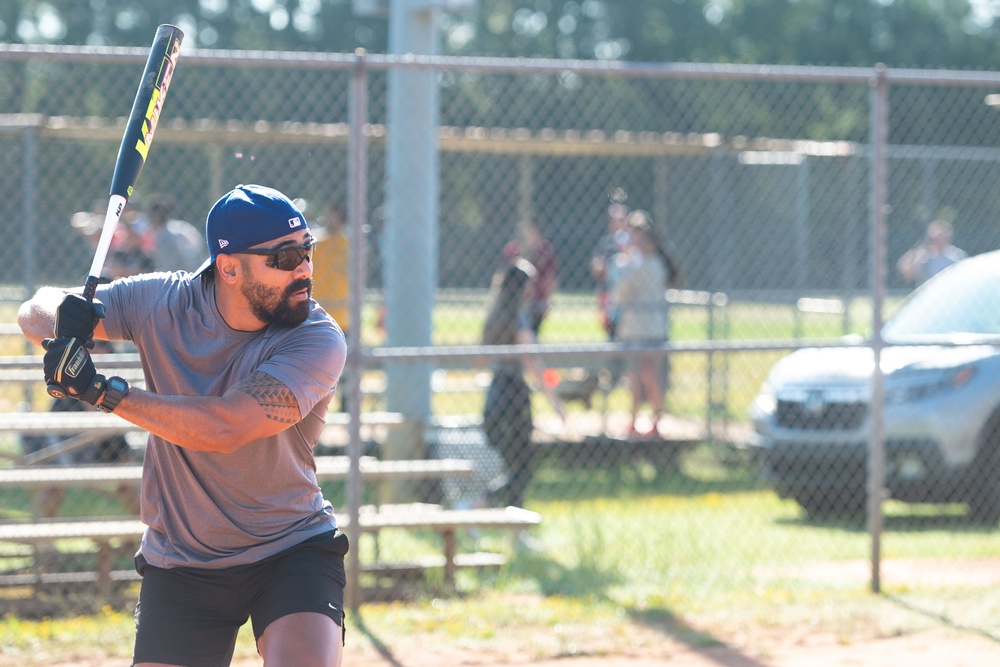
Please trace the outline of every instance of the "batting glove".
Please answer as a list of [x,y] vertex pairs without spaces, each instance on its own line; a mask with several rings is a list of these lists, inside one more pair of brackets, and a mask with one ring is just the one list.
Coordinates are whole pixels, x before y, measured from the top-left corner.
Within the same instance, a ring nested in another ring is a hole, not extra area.
[[54,332],[56,338],[78,338],[85,342],[88,348],[94,347],[91,341],[95,329],[100,320],[105,316],[105,309],[104,304],[97,300],[88,300],[83,295],[75,293],[68,293],[56,310]]
[[97,374],[94,364],[83,340],[76,338],[63,337],[54,339],[45,339],[41,342],[46,351],[43,361],[44,365],[44,379],[50,388],[54,386],[64,391],[65,395],[94,405],[103,393],[105,385],[105,376]]

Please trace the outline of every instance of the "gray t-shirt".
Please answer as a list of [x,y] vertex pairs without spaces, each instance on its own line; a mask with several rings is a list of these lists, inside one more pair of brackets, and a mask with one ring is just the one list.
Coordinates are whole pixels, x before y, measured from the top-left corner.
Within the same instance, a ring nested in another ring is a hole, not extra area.
[[184,566],[210,568],[232,567],[257,561],[337,526],[332,507],[323,497],[316,479],[313,452],[346,357],[345,338],[336,323],[314,301],[308,320],[294,328],[271,326],[260,332],[238,332],[227,325],[216,307],[213,279],[184,272],[148,274],[117,280],[98,289],[97,296],[106,306],[105,328],[111,340],[130,340],[138,347],[147,389],[162,395],[220,396],[256,369],[280,381],[296,396],[302,420],[274,436],[253,441],[230,454],[199,452],[180,447],[151,434],[144,458],[141,491],[141,519],[147,526],[140,552],[150,565],[166,568]]

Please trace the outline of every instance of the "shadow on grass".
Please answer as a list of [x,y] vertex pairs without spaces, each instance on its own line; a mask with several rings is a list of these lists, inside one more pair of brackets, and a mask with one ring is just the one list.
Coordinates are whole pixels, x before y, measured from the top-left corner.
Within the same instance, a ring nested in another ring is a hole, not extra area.
[[553,560],[540,553],[519,553],[511,565],[517,577],[533,581],[542,595],[575,598],[591,598],[606,599],[604,591],[613,586],[624,582],[625,578],[621,574],[600,565],[598,557],[589,550],[583,550],[580,563],[575,567],[568,567]]
[[646,609],[640,610],[632,609],[627,611],[631,619],[640,624],[682,643],[708,661],[723,667],[766,667],[766,663],[761,662],[740,652],[713,635],[693,628],[667,609]]
[[941,623],[953,629],[976,634],[990,640],[995,643],[1000,644],[1000,635],[989,631],[984,628],[960,623],[944,614],[942,614],[925,609],[906,600],[901,597],[889,594],[883,594],[883,597],[888,601],[904,609],[918,614]]
[[638,456],[624,460],[611,457],[595,459],[584,465],[561,465],[554,461],[548,461],[539,467],[533,479],[530,493],[533,499],[546,501],[567,499],[586,500],[611,497],[620,498],[634,498],[669,495],[679,497],[691,497],[712,493],[721,494],[750,492],[766,489],[746,462],[733,456],[731,451],[723,447],[703,443],[690,448],[674,461],[667,463],[654,457]]
[[[597,558],[584,556],[579,566],[571,568],[559,564],[539,554],[521,554],[516,559],[517,576],[533,580],[544,595],[577,598],[584,597],[618,605],[606,595],[605,590],[622,583],[624,579],[622,575],[599,566]],[[640,609],[625,607],[625,612],[633,621],[685,645],[709,661],[724,667],[764,667],[764,664],[738,652],[718,637],[691,627],[667,608]]]
[[[888,514],[883,517],[883,527],[885,531],[918,533],[923,532],[935,532],[946,530],[950,532],[968,534],[990,534],[997,531],[997,526],[987,525],[964,514],[949,513],[942,511],[938,513],[914,513],[908,514],[898,513]],[[869,531],[865,517],[815,517],[803,514],[798,517],[775,519],[778,525],[799,526],[818,528],[827,528],[850,532],[863,533]]]
[[366,637],[378,654],[387,662],[394,667],[404,667],[403,663],[399,662],[393,653],[391,648],[387,645],[368,628],[364,620],[363,614],[359,612],[353,615],[354,624],[364,637]]

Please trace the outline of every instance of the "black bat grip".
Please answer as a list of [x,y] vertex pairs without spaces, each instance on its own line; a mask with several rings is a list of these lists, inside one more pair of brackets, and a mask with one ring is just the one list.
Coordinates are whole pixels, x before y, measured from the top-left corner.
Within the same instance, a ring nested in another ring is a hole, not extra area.
[[96,290],[100,279],[96,276],[88,276],[84,286],[83,293],[84,298],[88,301],[93,301],[96,295]]

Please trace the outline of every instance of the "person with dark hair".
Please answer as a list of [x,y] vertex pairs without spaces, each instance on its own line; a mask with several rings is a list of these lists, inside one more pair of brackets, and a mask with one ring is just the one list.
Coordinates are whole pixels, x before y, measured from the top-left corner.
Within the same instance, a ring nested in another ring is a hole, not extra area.
[[531,331],[537,338],[542,324],[549,312],[552,298],[558,287],[559,267],[553,244],[543,236],[538,224],[530,219],[523,219],[517,224],[518,238],[511,241],[504,247],[503,254],[505,262],[520,257],[528,261],[535,269],[534,275],[528,284],[525,307]]
[[[507,466],[507,480],[502,487],[493,491],[493,495],[506,505],[524,506],[525,492],[533,474],[535,454],[531,439],[533,424],[531,406],[531,390],[524,376],[526,366],[541,379],[537,357],[527,357],[523,359],[500,359],[492,365],[492,378],[486,397],[483,420],[487,441],[500,454]],[[491,291],[491,305],[485,322],[482,338],[482,345],[510,345],[535,343],[535,338],[524,309],[528,286],[536,274],[534,266],[522,258],[516,258],[497,272],[494,276]],[[559,415],[564,416],[563,404],[544,383],[540,383]]]
[[[668,339],[668,305],[665,292],[668,287],[679,288],[683,280],[680,265],[671,249],[657,235],[645,210],[636,210],[629,214],[626,227],[627,239],[624,249],[616,258],[619,275],[614,296],[618,311],[617,340],[623,342],[662,342]],[[644,354],[630,360],[626,377],[632,396],[631,419],[628,437],[647,437],[657,434],[659,421],[663,414],[665,390],[669,380],[669,359],[652,354]],[[641,431],[637,428],[636,421],[644,401],[649,404],[653,412],[651,428]]]

